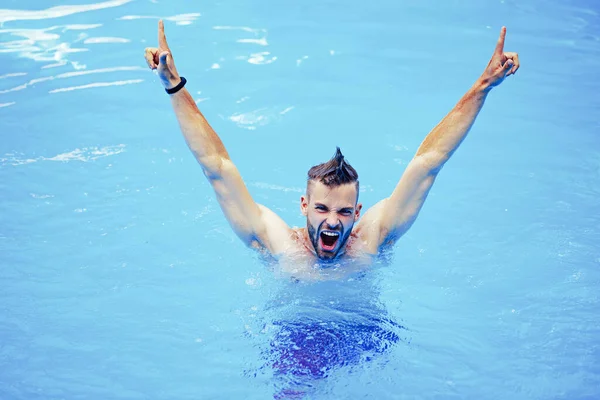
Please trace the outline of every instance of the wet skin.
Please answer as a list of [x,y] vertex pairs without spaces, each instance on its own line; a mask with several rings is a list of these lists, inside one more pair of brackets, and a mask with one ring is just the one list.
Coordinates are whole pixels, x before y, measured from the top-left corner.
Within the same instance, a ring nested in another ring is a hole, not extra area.
[[345,252],[347,242],[351,234],[354,224],[360,216],[361,204],[357,203],[358,193],[355,183],[351,183],[333,187],[329,187],[320,182],[310,182],[306,195],[301,197],[301,210],[307,219],[307,231],[313,251],[321,261],[333,260]]

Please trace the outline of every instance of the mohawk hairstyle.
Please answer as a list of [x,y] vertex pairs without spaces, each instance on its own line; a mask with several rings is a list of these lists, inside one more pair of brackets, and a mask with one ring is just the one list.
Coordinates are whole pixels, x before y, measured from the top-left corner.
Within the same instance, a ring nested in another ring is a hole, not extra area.
[[349,183],[356,183],[357,191],[359,185],[357,172],[345,159],[339,147],[336,147],[336,153],[329,161],[312,167],[308,172],[308,182],[313,181],[318,181],[329,187],[342,185]]

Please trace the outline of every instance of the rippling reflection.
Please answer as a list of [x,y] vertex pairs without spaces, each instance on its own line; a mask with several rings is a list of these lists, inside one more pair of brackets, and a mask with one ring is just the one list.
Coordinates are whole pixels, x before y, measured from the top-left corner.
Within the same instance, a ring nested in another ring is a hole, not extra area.
[[[54,76],[33,79],[26,83],[6,90],[0,90],[0,94],[17,91],[25,89],[29,86],[42,82],[79,76],[123,71],[138,71],[144,69],[140,67],[132,66],[130,67],[120,67],[96,69],[95,70],[79,71],[65,73]],[[87,87],[108,86],[117,85],[121,82],[126,82],[120,84],[135,83],[139,83],[144,80],[138,79],[139,80],[119,81],[108,84],[109,83],[95,83],[88,85],[82,85]],[[58,89],[52,90],[48,93],[53,93],[70,90],[68,87],[63,89]]]
[[75,86],[51,90],[49,93],[56,93],[72,91],[92,88],[105,87],[116,86],[120,86],[139,83],[144,81],[141,79],[136,79],[132,80],[128,80],[109,82],[101,82],[93,83],[85,85]]
[[[131,63],[131,47],[135,40],[127,35],[126,31],[111,31],[106,35],[105,19],[88,23],[68,23],[39,26],[28,24],[26,28],[18,25],[21,21],[40,21],[33,24],[45,24],[47,20],[111,8],[117,8],[131,2],[131,0],[114,0],[82,5],[57,6],[39,10],[0,9],[0,53],[40,63],[37,75],[33,69],[28,71],[7,71],[0,78],[0,94],[8,98],[0,98],[0,108],[12,106],[23,99],[16,100],[10,96],[33,87],[41,88],[53,81],[93,74],[105,74],[111,78],[66,84],[62,87],[48,87],[47,93],[54,94],[98,88],[137,84],[146,81],[146,68],[139,66],[118,66],[95,69],[97,60],[91,52],[94,46],[102,46],[103,52],[112,50],[121,45],[120,52],[127,52],[127,64]],[[230,56],[231,60],[246,62],[255,65],[270,65],[279,59],[268,49],[268,32],[266,28],[226,25],[212,25],[212,31],[222,33],[219,39],[241,44],[242,52]],[[226,117],[240,128],[253,130],[279,120],[295,107],[288,105],[274,106],[249,102],[248,106]],[[131,26],[135,20],[156,20],[160,18],[177,25],[190,25],[203,15],[198,11],[167,16],[148,13],[118,15],[113,21],[119,21],[126,26]],[[206,60],[210,70],[226,68],[227,58],[220,57],[214,60]],[[43,70],[63,68],[67,68],[71,71],[50,75]],[[204,97],[196,99],[197,103],[211,99]],[[151,44],[150,40],[139,49]],[[154,38],[153,29],[148,34]],[[298,63],[308,57],[304,56]]]
[[193,23],[197,18],[202,15],[199,13],[187,13],[183,14],[179,14],[174,16],[168,17],[151,16],[133,15],[124,16],[119,18],[119,20],[127,20],[150,19],[156,20],[161,19],[173,22],[177,25],[189,25]]
[[[62,79],[85,75],[141,70],[143,68],[126,66],[88,70],[86,65],[77,60],[73,59],[73,54],[88,52],[91,45],[106,44],[116,45],[130,43],[130,39],[113,36],[101,36],[93,37],[88,33],[103,26],[103,23],[83,24],[69,24],[30,28],[8,27],[6,23],[33,20],[44,20],[58,18],[80,13],[121,6],[132,0],[114,0],[91,4],[60,6],[39,10],[22,10],[0,9],[0,25],[5,29],[0,29],[0,53],[13,54],[18,57],[42,63],[41,70],[69,65],[76,72],[69,72],[50,76],[34,77],[25,82],[13,84],[12,88],[9,84],[28,74],[24,72],[12,71],[2,75],[0,79],[6,79],[1,90],[0,94],[7,94],[24,90],[34,85],[57,79]],[[48,93],[57,93],[91,88],[141,83],[143,79],[116,79],[105,82],[93,82],[49,90]],[[0,103],[0,107],[6,107],[17,102],[8,100]]]
[[[0,30],[0,34],[8,34],[12,37],[24,38],[24,39],[4,41],[0,43],[0,53],[18,53],[19,58],[27,58],[39,62],[52,62],[55,64],[46,65],[47,68],[65,65],[68,63],[67,54],[89,51],[87,48],[77,47],[73,47],[73,43],[61,41],[61,35],[52,31],[63,28],[59,26],[54,26],[49,28],[39,29],[8,29]],[[75,63],[73,65],[76,69],[79,65]],[[75,39],[74,43],[78,42]]]
[[386,363],[386,352],[400,343],[408,343],[406,328],[392,318],[379,300],[378,286],[372,279],[372,275],[360,274],[347,280],[324,282],[316,284],[294,283],[287,285],[272,297],[264,312],[266,322],[259,332],[266,337],[263,348],[264,367],[273,373],[276,399],[303,398],[312,393],[326,378],[343,369],[351,369],[371,362]]
[[25,76],[28,74],[26,73],[8,73],[10,74],[0,75],[0,79],[8,78],[12,77]]
[[257,127],[266,125],[271,122],[278,120],[284,115],[293,109],[295,107],[287,107],[280,111],[275,108],[265,108],[239,113],[235,113],[228,118],[235,123],[238,127],[250,130],[255,130]]
[[49,9],[35,11],[31,10],[18,10],[0,9],[0,25],[1,25],[8,21],[31,20],[37,20],[62,17],[77,13],[91,11],[120,6],[133,1],[131,0],[113,0],[109,1],[86,5],[65,5],[48,8]]
[[95,38],[91,38],[85,39],[83,43],[86,44],[91,44],[110,43],[129,43],[130,41],[129,39],[114,37],[97,37]]
[[[132,0],[115,0],[83,5],[59,6],[41,10],[22,10],[0,9],[0,26],[6,29],[0,29],[0,53],[14,54],[18,57],[42,63],[41,70],[45,69],[69,66],[76,71],[49,76],[37,77],[9,86],[10,82],[28,74],[24,72],[12,71],[0,76],[0,79],[7,79],[0,89],[0,94],[7,94],[24,90],[34,85],[49,81],[85,75],[135,71],[141,71],[146,69],[138,66],[122,66],[87,70],[88,66],[80,61],[73,59],[73,54],[88,52],[93,45],[121,45],[132,43],[129,38],[112,35],[91,35],[94,30],[103,27],[103,23],[54,25],[47,27],[24,28],[7,27],[5,23],[29,20],[43,20],[68,16],[74,14],[121,6]],[[48,93],[53,94],[93,88],[128,85],[144,82],[142,78],[124,79],[120,76],[116,79],[100,82],[92,82],[51,89]],[[189,25],[202,14],[196,13],[184,13],[168,17],[159,17],[178,25]],[[128,15],[115,19],[121,21],[141,19],[159,19],[158,16]],[[0,103],[0,107],[7,107],[17,103],[9,99]]]
[[33,163],[43,161],[52,161],[67,162],[74,161],[87,162],[110,156],[116,155],[125,152],[125,144],[120,144],[115,146],[95,147],[88,147],[80,149],[76,149],[69,152],[63,153],[50,157],[46,157],[28,158],[22,154],[8,153],[0,157],[0,166],[10,165],[15,166]]
[[213,29],[216,30],[239,30],[244,32],[248,32],[254,34],[254,38],[245,38],[237,39],[236,42],[241,43],[246,43],[257,44],[263,46],[267,46],[267,30],[260,28],[241,27],[233,26],[214,26]]

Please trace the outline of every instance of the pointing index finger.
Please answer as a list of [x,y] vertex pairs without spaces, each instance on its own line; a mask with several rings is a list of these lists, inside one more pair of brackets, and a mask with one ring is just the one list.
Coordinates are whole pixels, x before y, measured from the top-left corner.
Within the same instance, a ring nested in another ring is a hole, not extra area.
[[506,28],[504,25],[501,29],[499,38],[494,53],[499,55],[503,54],[506,32]]
[[164,30],[164,24],[162,18],[158,23],[158,44],[160,49],[162,49],[169,50],[169,46],[168,46]]

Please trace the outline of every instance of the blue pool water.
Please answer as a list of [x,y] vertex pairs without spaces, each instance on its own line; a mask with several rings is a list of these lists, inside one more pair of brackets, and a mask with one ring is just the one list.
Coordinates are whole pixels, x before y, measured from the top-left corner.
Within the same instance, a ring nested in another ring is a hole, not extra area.
[[[211,1],[193,4],[184,1],[76,0],[64,5],[50,1],[3,1],[0,17],[0,399],[236,399],[303,398],[326,399],[600,399],[600,201],[600,77],[600,9],[596,3],[580,1],[342,2]],[[361,202],[368,207],[389,194],[423,138],[465,92],[487,65],[502,24],[508,27],[506,50],[519,52],[522,68],[492,93],[468,138],[442,171],[415,225],[398,243],[389,262],[376,264],[365,276],[342,282],[295,284],[278,280],[231,232],[202,173],[182,139],[168,99],[155,75],[144,66],[143,49],[156,44],[156,22],[162,17],[177,66],[205,115],[221,136],[256,200],[278,212],[290,225],[304,225],[298,206],[308,168],[329,158],[338,144],[361,175]]]

